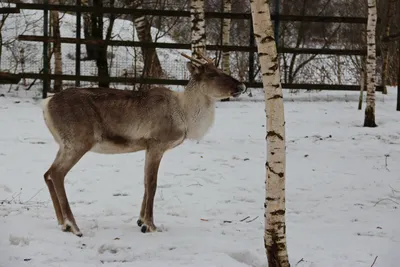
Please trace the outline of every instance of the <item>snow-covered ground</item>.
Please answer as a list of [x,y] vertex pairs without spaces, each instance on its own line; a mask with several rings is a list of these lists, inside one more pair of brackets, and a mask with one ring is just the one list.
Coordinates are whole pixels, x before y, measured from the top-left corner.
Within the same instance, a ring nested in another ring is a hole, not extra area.
[[[42,176],[54,158],[57,147],[45,126],[38,102],[22,95],[0,97],[0,267],[36,266],[40,267],[59,266],[67,267],[112,266],[160,267],[169,266],[187,266],[256,267],[267,266],[263,243],[263,228],[265,164],[265,124],[264,105],[261,94],[254,91],[256,101],[246,98],[240,101],[218,103],[215,125],[200,143],[188,141],[166,154],[161,165],[155,205],[155,222],[164,232],[142,234],[136,224],[143,192],[143,152],[124,155],[102,155],[89,153],[73,168],[66,180],[66,189],[75,216],[84,236],[79,238],[70,233],[63,233],[57,224],[50,197]],[[298,95],[286,94],[285,105],[287,136],[287,231],[289,253],[292,266],[305,267],[345,267],[370,266],[377,255],[375,267],[400,267],[400,174],[400,113],[395,111],[394,87],[387,96],[377,93],[377,122],[380,127],[373,129],[362,128],[363,112],[357,110],[357,93],[302,93]]]

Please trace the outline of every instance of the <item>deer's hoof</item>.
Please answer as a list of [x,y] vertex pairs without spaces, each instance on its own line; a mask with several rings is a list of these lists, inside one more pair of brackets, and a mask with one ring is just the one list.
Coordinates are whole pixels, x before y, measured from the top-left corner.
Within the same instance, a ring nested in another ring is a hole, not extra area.
[[154,232],[158,232],[160,231],[157,227],[153,225],[149,225],[143,224],[141,227],[141,232],[143,233]]
[[71,232],[77,236],[80,237],[82,237],[82,233],[81,232],[77,226],[72,224],[69,220],[65,220],[62,226],[62,231],[67,232]]
[[137,220],[137,224],[140,228],[143,224],[143,221],[140,219]]
[[81,237],[84,235],[80,232],[77,233],[75,233],[76,236]]

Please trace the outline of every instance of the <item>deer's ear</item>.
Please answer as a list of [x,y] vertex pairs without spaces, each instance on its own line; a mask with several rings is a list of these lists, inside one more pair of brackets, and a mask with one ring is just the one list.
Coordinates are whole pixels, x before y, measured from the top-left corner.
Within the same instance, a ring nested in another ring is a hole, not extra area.
[[186,65],[189,71],[192,75],[200,74],[204,72],[204,66],[201,65],[201,66],[196,65],[191,62],[187,62],[187,64]]

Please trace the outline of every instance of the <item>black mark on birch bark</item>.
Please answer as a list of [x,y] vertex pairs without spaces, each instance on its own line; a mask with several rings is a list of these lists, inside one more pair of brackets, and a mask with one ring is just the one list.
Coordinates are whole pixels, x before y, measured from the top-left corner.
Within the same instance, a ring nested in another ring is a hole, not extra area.
[[268,131],[267,134],[266,138],[271,137],[276,137],[281,140],[283,141],[283,136],[280,134],[274,131]]
[[274,71],[278,69],[278,64],[275,64],[269,68],[269,70]]
[[279,94],[275,95],[267,99],[269,100],[282,98],[282,95],[277,95]]
[[273,215],[284,215],[285,214],[285,210],[281,209],[279,209],[270,213]]
[[263,38],[260,40],[261,45],[262,44],[267,42],[271,42],[275,40],[274,39],[272,36],[267,36]]
[[272,173],[279,176],[281,178],[285,177],[284,176],[284,172],[277,172],[269,166],[269,162],[266,162],[266,168]]

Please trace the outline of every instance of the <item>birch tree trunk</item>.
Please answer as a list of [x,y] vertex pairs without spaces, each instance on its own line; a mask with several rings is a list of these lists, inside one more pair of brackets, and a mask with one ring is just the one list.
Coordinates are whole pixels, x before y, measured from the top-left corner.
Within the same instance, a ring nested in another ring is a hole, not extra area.
[[[386,82],[388,75],[389,63],[388,65],[389,57],[389,43],[383,42],[381,42],[382,48],[383,65],[382,66],[382,78],[383,94],[387,94]],[[390,35],[390,30],[391,22],[393,17],[395,6],[394,8],[395,0],[388,0],[389,2],[387,8],[387,21],[385,26],[384,35],[386,37]]]
[[363,96],[365,86],[366,82],[366,77],[365,72],[366,74],[365,61],[365,57],[362,57],[361,62],[360,79],[360,92],[359,99],[358,110],[362,110]]
[[[231,20],[229,19],[223,19],[222,24],[222,45],[229,45],[230,43],[230,34]],[[228,51],[223,51],[222,54],[222,70],[226,73],[230,75],[231,74],[230,67],[230,52]],[[231,0],[223,0],[223,12],[228,13],[232,12],[231,11]],[[221,99],[221,101],[230,101],[230,98],[224,98],[226,99]]]
[[[223,19],[222,32],[222,45],[229,45],[230,43],[230,34],[231,20],[229,19]],[[222,70],[226,73],[230,75],[230,52],[228,51],[223,51],[222,56]],[[223,0],[223,12],[226,13],[230,13],[231,11],[231,0]]]
[[267,144],[266,181],[265,216],[265,225],[264,240],[269,267],[289,267],[290,265],[288,257],[286,241],[285,208],[285,169],[286,165],[285,144],[285,124],[283,99],[276,45],[274,38],[274,33],[270,17],[269,0],[251,0],[251,9],[253,21],[254,34],[257,44],[265,95],[265,101],[267,124],[267,132],[266,136]]
[[375,82],[376,60],[376,39],[375,41],[376,33],[377,11],[376,4],[376,0],[368,0],[368,11],[367,34],[367,82],[367,93],[365,115],[364,123],[364,127],[376,127],[375,118]]
[[204,0],[192,0],[190,8],[191,14],[191,48],[193,56],[198,58],[197,53],[205,54],[206,48],[206,38],[205,27],[204,4]]
[[[57,40],[53,43],[54,65],[54,74],[58,75],[62,75],[62,55],[60,37],[60,25],[59,12],[57,11],[51,11],[50,13],[51,19],[52,33],[53,37]],[[62,80],[60,79],[55,79],[53,88],[54,92],[58,92],[62,91]],[[52,4],[59,4],[59,1],[52,1]]]
[[[154,77],[158,78],[162,77],[163,73],[160,61],[156,52],[156,48],[141,47],[143,58],[144,67],[143,68],[142,77]],[[140,42],[147,42],[152,43],[151,26],[146,16],[141,16],[133,19],[138,38]],[[142,90],[149,89],[151,85],[141,84],[139,89]],[[141,8],[141,4],[140,2],[136,8]]]

